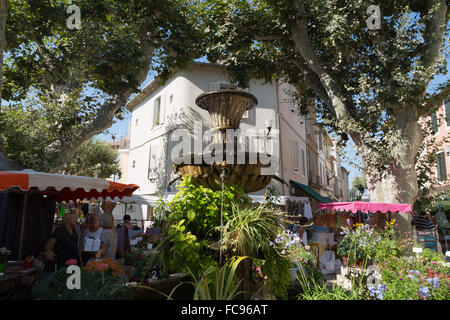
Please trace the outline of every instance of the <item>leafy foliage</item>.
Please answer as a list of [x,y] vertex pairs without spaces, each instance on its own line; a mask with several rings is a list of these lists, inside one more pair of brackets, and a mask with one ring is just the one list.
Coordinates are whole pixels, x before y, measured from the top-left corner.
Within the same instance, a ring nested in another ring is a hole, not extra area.
[[[367,176],[370,191],[380,187],[382,182],[390,186],[393,192],[373,195],[386,198],[386,202],[412,203],[418,192],[418,182],[414,170],[423,136],[417,123],[419,117],[429,111],[427,89],[431,80],[438,74],[446,74],[445,56],[448,52],[448,6],[444,0],[436,0],[427,2],[400,0],[378,3],[381,13],[380,29],[369,29],[367,8],[374,3],[370,0],[344,1],[322,1],[318,0],[296,1],[264,0],[212,0],[197,2],[198,28],[203,32],[207,55],[210,61],[221,61],[228,66],[231,81],[237,81],[241,87],[246,87],[252,77],[271,81],[273,77],[280,78],[295,86],[297,93],[295,98],[302,113],[308,113],[310,106],[328,130],[334,130],[340,138],[340,145],[352,138],[364,163],[364,172]],[[392,181],[402,181],[394,186]],[[442,87],[449,86],[447,81]]]
[[248,257],[243,256],[236,259],[231,259],[221,267],[215,266],[211,266],[202,272],[199,277],[196,277],[194,273],[190,272],[191,275],[194,280],[191,284],[195,287],[194,300],[232,300],[241,293],[237,291],[242,280],[237,280],[235,276],[236,270],[240,262]]
[[265,274],[268,277],[268,281],[271,292],[274,295],[278,298],[285,299],[287,298],[287,290],[290,284],[290,274],[289,270],[292,265],[291,261],[285,257],[280,255],[274,248],[269,248],[264,253],[265,262],[264,266]]
[[120,176],[121,172],[118,162],[118,153],[116,149],[108,143],[99,141],[94,139],[89,139],[82,144],[66,167],[67,169],[65,172],[71,175],[75,175],[88,176],[102,178],[108,178],[115,174]]
[[[2,116],[27,118],[33,141],[20,141],[28,134],[24,127],[0,127],[0,139],[4,139],[6,154],[14,160],[24,159],[35,164],[42,155],[47,166],[56,172],[84,141],[110,127],[115,119],[122,119],[125,105],[129,98],[147,78],[149,72],[157,72],[163,80],[175,69],[185,67],[189,61],[199,56],[198,35],[191,27],[189,12],[185,2],[177,0],[129,1],[111,1],[81,0],[76,2],[81,12],[81,30],[69,30],[65,21],[69,17],[66,10],[71,1],[61,0],[44,2],[37,0],[15,0],[10,2],[6,28],[7,45],[3,73],[5,79],[2,88],[3,98],[10,102],[8,108],[13,110]],[[28,145],[32,148],[21,148]],[[14,137],[17,129],[18,137]],[[42,142],[38,139],[42,135]]]
[[223,242],[226,248],[236,255],[258,257],[258,254],[269,248],[269,243],[268,239],[272,239],[276,236],[280,229],[279,223],[279,219],[267,205],[263,204],[253,207],[241,207],[233,201],[231,205],[232,210],[228,217],[228,220],[224,228],[224,238]]
[[115,276],[113,275],[116,271],[111,268],[109,268],[103,272],[93,271],[88,271],[85,269],[81,269],[81,289],[75,289],[71,290],[67,288],[66,283],[68,276],[66,267],[60,269],[38,284],[33,289],[33,298],[41,300],[110,300],[117,299],[121,300],[128,299],[132,299],[133,295],[132,289],[125,285],[125,278],[119,275]]
[[[192,182],[191,177],[185,176],[179,187],[179,191],[171,203],[169,203],[169,222],[175,222],[184,219],[188,230],[201,239],[208,239],[217,240],[220,234],[216,229],[216,226],[220,225],[220,215],[222,196],[221,191],[214,191],[208,188],[201,186],[195,186]],[[241,190],[237,187],[231,186],[226,186],[223,195],[223,217],[224,221],[228,221],[228,216],[231,211],[233,202],[236,206],[247,205],[250,201],[249,197]]]

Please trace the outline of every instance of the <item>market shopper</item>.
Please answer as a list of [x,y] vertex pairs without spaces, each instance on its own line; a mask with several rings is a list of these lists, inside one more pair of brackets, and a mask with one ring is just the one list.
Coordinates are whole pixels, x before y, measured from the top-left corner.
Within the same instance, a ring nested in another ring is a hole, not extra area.
[[116,203],[112,201],[106,200],[104,201],[103,201],[101,205],[101,210],[102,208],[103,213],[111,214],[112,216],[114,208],[116,207]]
[[302,217],[299,222],[296,226],[295,231],[296,231],[296,235],[300,238],[303,246],[307,246],[308,244],[306,228],[307,226],[308,220],[306,217]]
[[85,229],[80,240],[80,246],[81,256],[83,264],[84,266],[88,261],[89,259],[95,257],[95,253],[84,251],[84,247],[86,238],[96,239],[100,239],[100,237],[103,231],[103,229],[100,225],[100,217],[98,213],[94,214],[92,214],[89,219],[89,221],[88,228]]
[[117,244],[117,240],[118,238],[116,230],[114,230],[114,219],[112,214],[104,213],[100,217],[100,224],[103,230],[100,236],[101,243],[100,246],[100,250],[96,253],[96,258],[110,258],[114,260],[116,252]]
[[414,216],[412,220],[412,224],[416,227],[417,230],[435,230],[437,227],[437,225],[433,223],[430,215],[426,214],[421,214],[423,215],[415,216]]
[[62,225],[55,230],[45,246],[45,258],[49,261],[54,261],[56,257],[57,268],[64,267],[67,260],[75,259],[80,266],[79,237],[76,226],[78,218],[76,214],[68,214],[63,218]]
[[123,217],[123,224],[119,226],[116,230],[118,237],[117,247],[119,252],[122,254],[126,252],[130,249],[130,245],[129,230],[133,228],[134,227],[131,223],[131,218],[128,214]]

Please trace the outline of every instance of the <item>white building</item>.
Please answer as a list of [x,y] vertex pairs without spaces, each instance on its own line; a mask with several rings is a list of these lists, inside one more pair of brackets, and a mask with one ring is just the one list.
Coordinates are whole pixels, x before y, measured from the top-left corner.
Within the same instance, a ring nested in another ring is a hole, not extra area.
[[[172,149],[179,141],[170,141],[171,134],[175,129],[184,128],[191,129],[195,121],[202,120],[206,129],[212,126],[208,112],[198,107],[194,102],[197,96],[205,92],[223,89],[238,88],[229,82],[222,66],[214,64],[200,63],[193,63],[188,70],[180,71],[167,81],[164,85],[156,78],[128,103],[127,107],[132,113],[130,128],[130,142],[128,158],[127,182],[137,184],[141,187],[134,194],[140,194],[162,196],[176,191],[173,183],[168,190],[169,183],[177,177],[173,171],[173,164],[170,157]],[[287,85],[274,80],[270,83],[252,80],[246,90],[258,99],[258,103],[256,107],[246,112],[241,122],[240,128],[244,130],[252,128],[267,132],[267,120],[272,120],[272,133],[279,132],[281,122],[281,131],[277,138],[282,153],[280,161],[281,167],[275,174],[285,180],[293,179],[299,182],[307,184],[307,173],[301,151],[305,152],[306,146],[304,122],[301,117],[293,113],[293,100],[288,98]],[[275,187],[279,190],[281,195],[288,195],[290,188],[282,187],[281,183],[273,179],[270,185]],[[262,190],[257,194],[263,194],[266,190]]]
[[[241,89],[229,82],[224,66],[208,63],[193,63],[187,70],[179,71],[163,84],[158,78],[154,79],[126,105],[127,109],[132,113],[129,129],[129,150],[120,148],[122,156],[127,157],[128,167],[122,169],[122,183],[135,183],[141,187],[133,194],[145,196],[172,196],[176,191],[176,183],[170,183],[178,177],[174,172],[171,157],[172,150],[179,141],[171,141],[171,135],[176,129],[185,128],[192,132],[194,121],[202,121],[205,130],[212,126],[208,112],[195,105],[195,99],[204,92],[226,89]],[[268,132],[267,121],[271,122],[272,139],[276,139],[279,153],[272,156],[279,164],[275,175],[289,184],[293,181],[304,186],[309,186],[308,153],[305,117],[297,114],[295,102],[292,97],[293,87],[274,78],[270,83],[258,80],[251,80],[248,88],[242,89],[256,96],[258,105],[245,113],[240,125],[241,130],[254,129]],[[283,184],[273,178],[269,187],[275,187],[282,196],[290,196],[294,194],[289,185]],[[325,163],[323,163],[321,175],[325,176]],[[255,195],[263,195],[266,190],[261,190]]]

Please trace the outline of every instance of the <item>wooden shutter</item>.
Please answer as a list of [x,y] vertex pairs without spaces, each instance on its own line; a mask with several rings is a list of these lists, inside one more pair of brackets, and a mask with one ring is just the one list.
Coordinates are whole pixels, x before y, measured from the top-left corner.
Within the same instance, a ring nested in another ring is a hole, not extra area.
[[447,177],[446,167],[445,158],[445,154],[446,153],[442,152],[437,155],[437,180],[440,181],[445,181]]
[[302,164],[302,174],[305,175],[306,175],[305,168],[305,155],[303,147],[301,150]]
[[447,127],[450,127],[450,99],[446,101],[444,106],[445,110],[446,120]]
[[439,131],[439,127],[438,122],[437,112],[433,112],[431,115],[431,122],[433,134],[435,134]]
[[163,93],[162,97],[161,95],[160,113],[160,125],[164,123],[165,121],[165,116],[166,102],[166,93]]

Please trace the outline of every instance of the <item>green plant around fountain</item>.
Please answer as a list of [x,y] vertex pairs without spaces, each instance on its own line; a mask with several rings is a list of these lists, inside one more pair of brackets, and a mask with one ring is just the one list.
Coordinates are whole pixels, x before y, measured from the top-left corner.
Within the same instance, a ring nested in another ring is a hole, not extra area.
[[[194,185],[189,176],[185,176],[181,183],[179,192],[171,202],[159,205],[156,213],[164,226],[165,244],[161,247],[165,274],[177,272],[188,272],[199,278],[212,268],[219,268],[220,228],[221,191],[214,191],[206,187]],[[225,186],[223,200],[223,213],[224,223],[222,248],[225,261],[230,261],[240,256],[249,256],[240,265],[236,275],[242,282],[243,290],[249,290],[251,263],[252,259],[265,259],[267,280],[277,297],[285,299],[289,280],[289,269],[291,265],[289,260],[279,255],[275,249],[269,245],[271,239],[275,238],[282,229],[279,217],[274,214],[273,208],[269,205],[258,205],[252,204],[251,199],[237,186]]]

